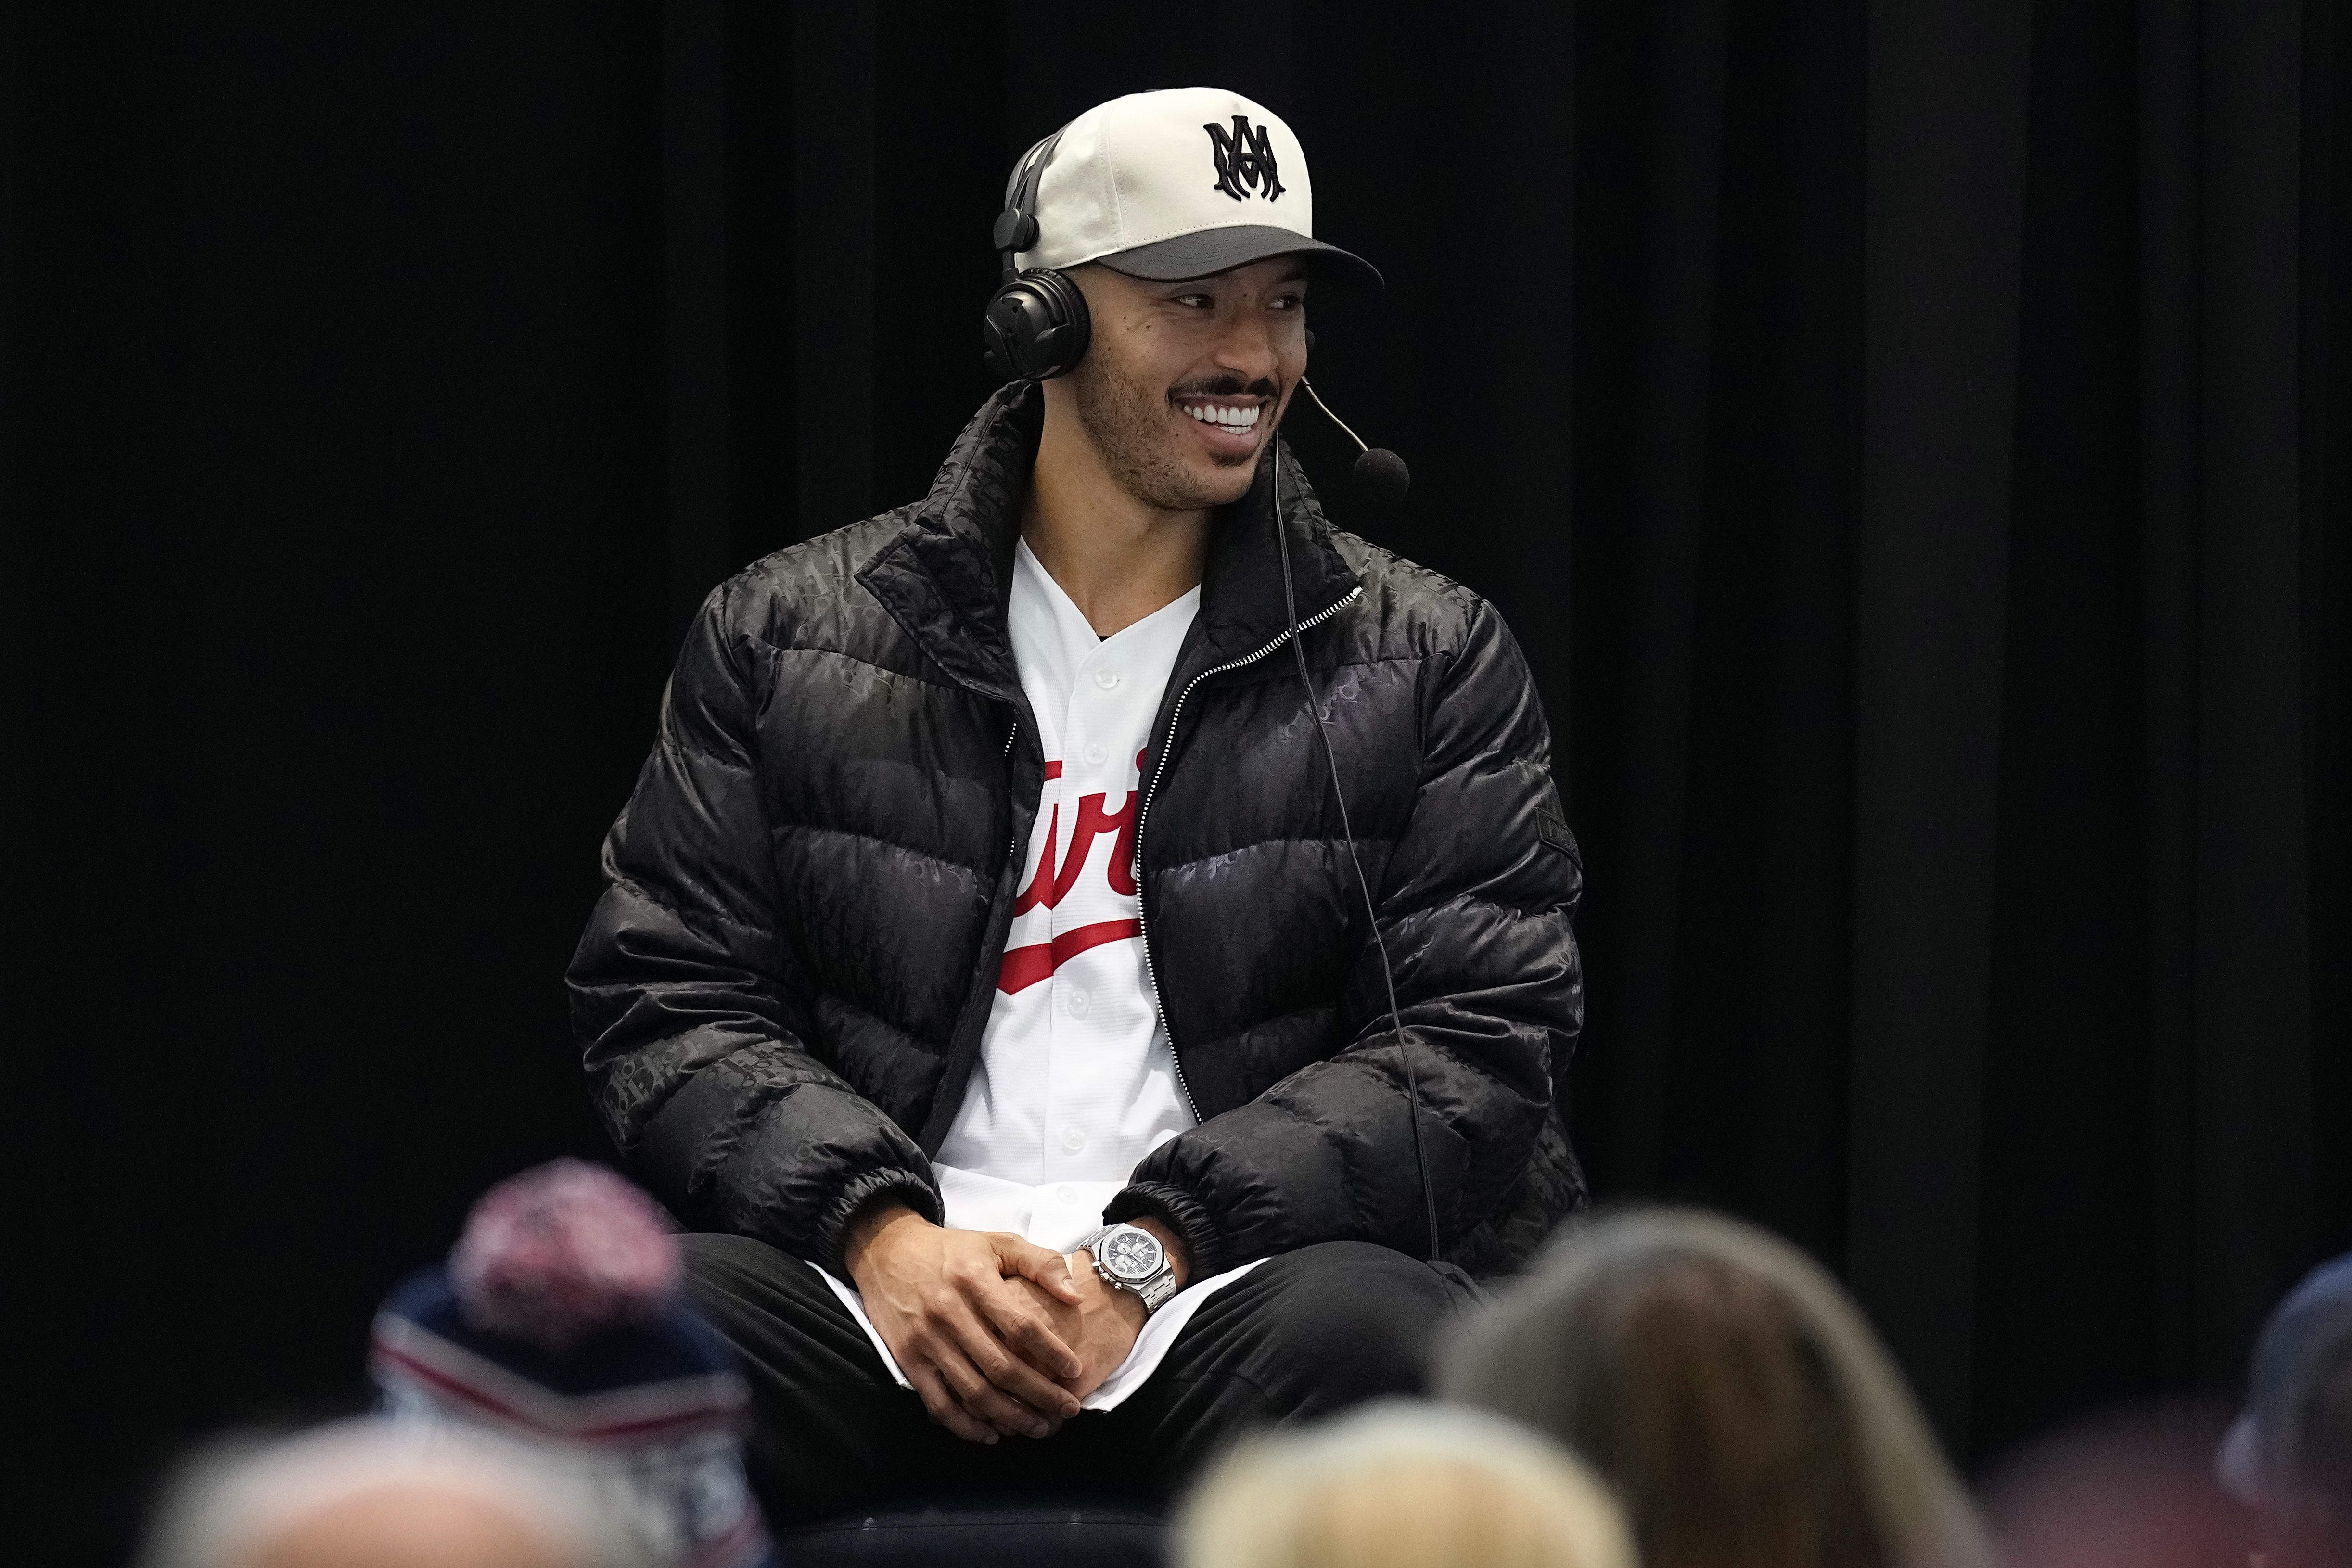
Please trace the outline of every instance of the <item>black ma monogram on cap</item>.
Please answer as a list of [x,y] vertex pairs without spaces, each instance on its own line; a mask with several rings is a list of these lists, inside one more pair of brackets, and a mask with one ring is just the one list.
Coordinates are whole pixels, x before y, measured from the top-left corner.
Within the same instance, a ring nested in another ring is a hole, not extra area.
[[1210,139],[1218,178],[1213,187],[1238,202],[1244,199],[1246,186],[1269,202],[1277,199],[1285,188],[1279,181],[1276,159],[1265,126],[1253,128],[1246,115],[1234,114],[1230,132],[1214,122],[1203,124]]

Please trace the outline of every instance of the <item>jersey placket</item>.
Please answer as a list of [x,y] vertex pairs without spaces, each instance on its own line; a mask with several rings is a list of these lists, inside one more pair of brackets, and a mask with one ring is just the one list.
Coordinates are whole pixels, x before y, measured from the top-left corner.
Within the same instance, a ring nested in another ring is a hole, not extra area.
[[[1098,644],[1079,662],[1064,720],[1062,740],[1067,836],[1058,852],[1079,859],[1068,895],[1056,903],[1052,918],[1055,938],[1105,915],[1094,862],[1108,846],[1078,840],[1087,825],[1087,801],[1105,804],[1108,755],[1105,730],[1117,716],[1096,676],[1105,661],[1104,644]],[[1057,1183],[1084,1179],[1088,1173],[1088,1107],[1079,1103],[1089,1075],[1082,1057],[1098,1035],[1088,1019],[1098,999],[1087,982],[1092,967],[1073,957],[1055,968],[1051,1043],[1052,1063],[1048,1103],[1046,1166]]]

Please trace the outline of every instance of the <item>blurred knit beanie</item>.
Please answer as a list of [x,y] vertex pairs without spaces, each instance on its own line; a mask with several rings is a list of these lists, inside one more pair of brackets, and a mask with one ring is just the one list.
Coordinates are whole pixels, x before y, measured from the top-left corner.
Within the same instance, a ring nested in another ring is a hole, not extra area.
[[2246,1406],[2221,1445],[2216,1468],[2230,1492],[2276,1519],[2340,1530],[2352,1526],[2352,1253],[2316,1267],[2274,1309],[2257,1339],[2252,1360]]
[[747,1485],[740,1440],[749,1393],[727,1343],[682,1301],[680,1255],[667,1215],[645,1194],[609,1169],[566,1158],[528,1171],[493,1187],[477,1203],[446,1266],[425,1270],[404,1281],[384,1301],[373,1323],[371,1368],[387,1415],[396,1420],[459,1425],[523,1447],[572,1479],[624,1560],[655,1568],[763,1568],[776,1562],[759,1508]]

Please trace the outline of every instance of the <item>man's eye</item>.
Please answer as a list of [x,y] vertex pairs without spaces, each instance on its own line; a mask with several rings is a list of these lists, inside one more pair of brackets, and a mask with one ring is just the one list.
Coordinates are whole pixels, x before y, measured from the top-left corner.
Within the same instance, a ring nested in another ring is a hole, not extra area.
[[1213,301],[1205,294],[1189,294],[1176,297],[1177,302],[1189,308],[1197,309],[1212,308]]

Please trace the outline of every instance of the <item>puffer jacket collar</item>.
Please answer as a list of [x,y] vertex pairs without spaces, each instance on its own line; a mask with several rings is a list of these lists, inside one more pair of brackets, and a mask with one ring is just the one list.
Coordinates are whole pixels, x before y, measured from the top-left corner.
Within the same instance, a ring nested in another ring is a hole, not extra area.
[[[1007,605],[1020,509],[1042,429],[1044,397],[1035,382],[1010,383],[992,397],[960,435],[927,497],[902,529],[856,572],[857,578],[949,676],[973,692],[1026,711],[1009,635]],[[1289,624],[1269,519],[1276,467],[1262,462],[1250,492],[1220,513],[1213,525],[1199,613],[1171,680],[1171,692],[1200,672],[1247,657],[1278,638]],[[1356,591],[1357,577],[1330,542],[1328,524],[1295,459],[1278,446],[1285,529],[1288,533],[1299,616],[1308,620]]]

